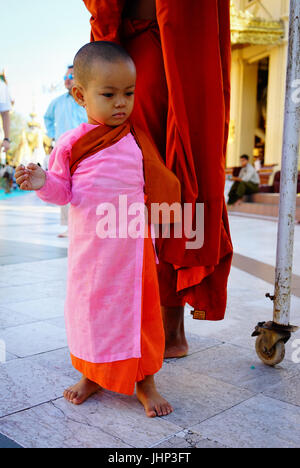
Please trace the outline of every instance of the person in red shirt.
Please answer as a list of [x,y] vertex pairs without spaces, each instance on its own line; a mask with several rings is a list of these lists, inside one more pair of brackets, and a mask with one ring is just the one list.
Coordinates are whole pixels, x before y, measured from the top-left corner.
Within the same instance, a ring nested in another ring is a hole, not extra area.
[[172,170],[181,182],[182,192],[182,203],[192,203],[195,225],[196,203],[204,203],[204,245],[196,249],[186,249],[186,238],[157,239],[156,244],[159,261],[158,270],[161,302],[166,338],[165,358],[182,357],[189,351],[184,328],[184,307],[187,302],[195,309],[194,318],[205,320],[222,320],[225,314],[227,295],[227,284],[233,252],[224,197],[225,173],[225,158],[228,134],[230,102],[230,0],[192,0],[186,2],[176,0],[83,0],[91,15],[91,41],[111,41],[123,45],[133,59],[137,69],[136,102],[132,117],[134,123],[147,133],[158,149],[168,168]]

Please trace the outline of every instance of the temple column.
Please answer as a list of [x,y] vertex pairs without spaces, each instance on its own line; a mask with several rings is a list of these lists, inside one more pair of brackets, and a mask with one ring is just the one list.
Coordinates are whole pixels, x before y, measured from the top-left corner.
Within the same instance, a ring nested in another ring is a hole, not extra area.
[[265,147],[265,164],[278,164],[278,169],[280,165],[282,151],[283,135],[284,110],[285,98],[286,69],[287,57],[287,49],[285,44],[272,49],[269,56],[269,79],[268,90],[267,113],[266,138]]
[[232,61],[231,82],[232,86],[231,99],[231,128],[228,146],[227,157],[227,165],[228,167],[241,165],[239,159],[242,154],[247,154],[252,157],[255,140],[256,112],[258,63],[254,63],[250,64],[242,58],[242,54],[240,50],[233,51]]

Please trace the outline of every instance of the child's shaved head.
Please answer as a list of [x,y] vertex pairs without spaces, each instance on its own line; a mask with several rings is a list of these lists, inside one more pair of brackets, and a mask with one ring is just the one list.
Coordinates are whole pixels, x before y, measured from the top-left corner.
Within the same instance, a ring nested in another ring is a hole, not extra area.
[[112,42],[104,41],[97,41],[86,44],[78,51],[74,59],[74,79],[83,86],[87,84],[92,75],[93,64],[98,61],[113,63],[124,61],[133,62],[129,54],[120,46]]
[[126,51],[120,46],[112,42],[100,41],[89,43],[82,47],[76,55],[74,61],[74,85],[72,88],[72,95],[77,103],[85,108],[89,123],[95,125],[103,124],[111,126],[118,126],[125,122],[130,116],[133,109],[136,80],[136,68],[133,61]]

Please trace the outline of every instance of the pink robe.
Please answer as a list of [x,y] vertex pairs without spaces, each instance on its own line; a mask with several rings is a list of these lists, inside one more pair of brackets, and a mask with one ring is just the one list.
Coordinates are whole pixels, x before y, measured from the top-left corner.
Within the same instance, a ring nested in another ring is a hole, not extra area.
[[[65,316],[68,342],[71,354],[80,359],[94,363],[103,363],[141,357],[141,310],[143,255],[145,226],[141,220],[138,230],[142,234],[136,238],[129,236],[125,238],[99,238],[99,220],[104,217],[97,213],[97,207],[103,203],[113,204],[116,210],[117,234],[119,215],[119,195],[127,196],[127,206],[133,203],[144,204],[144,183],[142,154],[131,133],[114,145],[99,152],[82,161],[71,178],[69,164],[72,147],[75,141],[93,128],[92,124],[82,124],[77,128],[68,132],[61,137],[51,155],[45,185],[36,193],[42,200],[59,205],[70,203],[67,295],[65,307]],[[139,211],[128,215],[128,223],[139,215]],[[138,217],[143,220],[143,216]]]

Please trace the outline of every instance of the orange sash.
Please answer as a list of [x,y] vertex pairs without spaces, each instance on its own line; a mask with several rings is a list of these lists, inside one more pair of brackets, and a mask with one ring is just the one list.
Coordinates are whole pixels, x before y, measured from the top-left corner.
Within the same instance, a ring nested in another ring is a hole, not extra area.
[[[70,171],[72,176],[81,162],[88,157],[118,142],[129,133],[132,133],[143,154],[145,184],[146,204],[150,217],[151,207],[151,203],[167,203],[171,205],[174,203],[181,203],[181,189],[179,180],[164,164],[157,150],[143,131],[132,126],[128,121],[117,127],[112,127],[104,125],[99,125],[78,139],[73,146],[70,163]],[[176,215],[171,221],[176,222]]]

